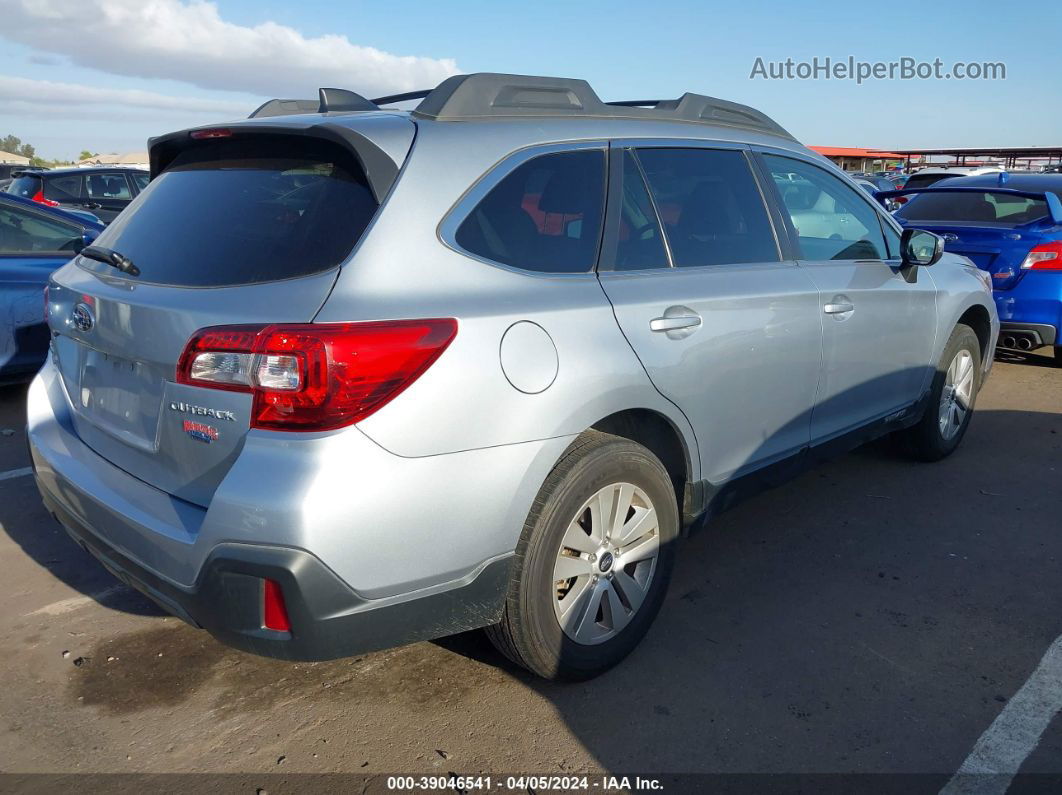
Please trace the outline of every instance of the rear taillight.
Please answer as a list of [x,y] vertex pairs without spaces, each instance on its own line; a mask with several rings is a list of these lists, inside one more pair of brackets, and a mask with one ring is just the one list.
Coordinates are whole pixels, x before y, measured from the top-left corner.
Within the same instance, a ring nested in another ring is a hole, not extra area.
[[1039,245],[1030,250],[1021,265],[1021,269],[1050,270],[1062,270],[1062,242],[1052,242]]
[[40,189],[31,197],[33,201],[52,207],[56,207],[60,206],[60,202],[46,198],[43,193],[43,189]]
[[272,630],[286,632],[291,632],[291,625],[280,584],[273,580],[265,579],[263,586],[263,627]]
[[368,417],[407,388],[439,357],[457,334],[456,319],[427,319],[354,323],[211,327],[196,332],[189,341],[179,361],[176,376],[177,383],[254,394],[250,427],[286,431],[323,431],[350,425]]

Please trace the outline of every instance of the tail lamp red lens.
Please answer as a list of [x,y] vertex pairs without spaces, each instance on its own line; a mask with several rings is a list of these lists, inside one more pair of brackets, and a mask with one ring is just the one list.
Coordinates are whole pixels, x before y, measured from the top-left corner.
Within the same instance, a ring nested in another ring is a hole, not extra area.
[[263,626],[267,629],[286,632],[291,632],[291,625],[281,587],[275,580],[265,579],[263,589]]
[[50,207],[56,207],[60,206],[60,202],[46,198],[43,193],[43,188],[37,191],[31,198],[34,201]]
[[1021,269],[1034,270],[1062,270],[1062,242],[1057,241],[1034,246],[1027,255],[1021,265]]
[[196,332],[187,344],[177,366],[177,383],[254,394],[250,427],[286,431],[324,431],[346,426],[368,417],[411,385],[435,362],[456,336],[457,321],[453,318],[352,323],[209,327]]

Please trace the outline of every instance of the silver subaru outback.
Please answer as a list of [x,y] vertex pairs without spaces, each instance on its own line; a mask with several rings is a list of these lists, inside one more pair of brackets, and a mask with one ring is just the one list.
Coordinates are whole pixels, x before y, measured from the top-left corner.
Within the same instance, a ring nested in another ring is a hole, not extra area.
[[[272,100],[244,121],[163,135],[150,141],[151,183],[90,247],[54,274],[46,295],[52,351],[28,395],[28,430],[37,482],[47,509],[118,578],[228,645],[289,660],[331,658],[484,627],[505,655],[545,678],[587,678],[619,662],[643,638],[663,601],[681,538],[737,499],[873,438],[892,433],[915,459],[938,460],[954,452],[969,424],[977,392],[990,367],[998,325],[989,281],[967,259],[945,253],[934,234],[901,228],[849,179],[756,109],[692,93],[667,101],[604,103],[584,81],[494,74],[451,77],[432,91],[375,99],[323,88],[318,101]],[[386,107],[420,98],[411,113]]]

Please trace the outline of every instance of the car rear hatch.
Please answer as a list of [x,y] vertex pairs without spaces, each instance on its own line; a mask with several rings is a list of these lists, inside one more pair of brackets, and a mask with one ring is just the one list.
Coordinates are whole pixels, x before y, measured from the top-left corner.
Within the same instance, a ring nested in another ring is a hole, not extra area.
[[400,165],[373,142],[375,132],[389,137],[386,148],[406,154],[413,138],[413,124],[395,115],[366,134],[289,120],[277,125],[234,125],[231,129],[187,132],[152,141],[153,181],[95,242],[95,252],[118,252],[138,269],[137,276],[82,255],[54,275],[48,296],[53,355],[71,406],[74,428],[81,439],[99,455],[143,481],[187,501],[206,506],[243,446],[250,424],[251,394],[177,383],[176,372],[183,351],[196,331],[211,326],[311,322],[332,288],[340,265],[348,258],[368,226]]
[[971,187],[936,187],[880,193],[879,197],[910,195],[916,196],[894,214],[903,225],[931,231],[943,237],[946,251],[965,256],[981,269],[992,274],[994,290],[1012,289],[1023,277],[1022,263],[1031,250],[1047,240],[1055,240],[1055,234],[1049,234],[1062,220],[1062,208],[1054,194],[1034,193],[1013,190]]

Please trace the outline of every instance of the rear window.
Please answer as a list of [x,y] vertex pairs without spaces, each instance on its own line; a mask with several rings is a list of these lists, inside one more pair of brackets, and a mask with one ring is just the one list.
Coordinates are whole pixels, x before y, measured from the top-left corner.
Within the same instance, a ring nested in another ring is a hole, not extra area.
[[909,177],[905,185],[906,189],[920,188],[927,187],[940,181],[954,176],[963,176],[960,174],[934,173],[928,174],[915,174]]
[[1046,201],[1003,194],[971,192],[967,193],[931,193],[916,195],[895,214],[899,217],[911,221],[952,221],[997,223],[1012,226],[1026,224],[1044,217],[1048,214]]
[[[349,255],[379,207],[352,152],[337,145],[309,137],[264,136],[208,142],[183,151],[96,240],[98,246],[114,249],[132,260],[142,272],[136,281],[188,287],[217,287],[274,281],[309,275],[336,267]],[[109,266],[82,258],[78,262],[89,271],[117,275]]]
[[32,198],[42,188],[40,178],[29,176],[20,176],[13,179],[6,189],[6,193],[26,198]]

